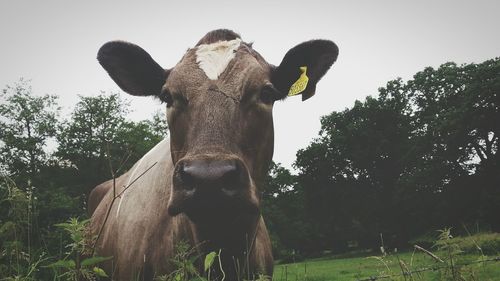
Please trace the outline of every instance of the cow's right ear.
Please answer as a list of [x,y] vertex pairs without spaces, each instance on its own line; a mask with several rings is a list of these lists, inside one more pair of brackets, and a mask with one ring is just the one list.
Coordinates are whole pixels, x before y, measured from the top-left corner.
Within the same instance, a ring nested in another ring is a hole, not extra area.
[[164,69],[157,63],[153,59],[147,52],[138,46],[124,41],[113,41],[105,44],[99,49],[97,57],[99,62],[119,87],[124,91],[132,95],[139,96],[159,95],[164,84],[168,76],[168,70]]

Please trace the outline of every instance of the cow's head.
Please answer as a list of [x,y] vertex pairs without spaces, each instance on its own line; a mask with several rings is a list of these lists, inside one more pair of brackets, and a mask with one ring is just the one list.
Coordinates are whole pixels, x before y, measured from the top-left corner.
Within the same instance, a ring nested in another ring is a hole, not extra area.
[[273,128],[272,109],[275,101],[284,99],[290,93],[301,94],[304,101],[315,93],[316,84],[336,60],[339,48],[332,42],[324,40],[312,40],[298,45],[287,52],[279,66],[269,64],[247,43],[243,42],[238,34],[228,30],[217,30],[209,33],[199,41],[195,47],[188,50],[176,66],[166,70],[156,63],[146,51],[133,44],[117,41],[107,43],[99,50],[98,60],[117,84],[127,93],[137,96],[155,96],[166,103],[171,143],[171,156],[175,167],[172,180],[172,190],[168,204],[168,212],[174,216],[183,212],[205,233],[218,232],[220,239],[251,234],[259,217],[260,193],[259,188],[273,154]]

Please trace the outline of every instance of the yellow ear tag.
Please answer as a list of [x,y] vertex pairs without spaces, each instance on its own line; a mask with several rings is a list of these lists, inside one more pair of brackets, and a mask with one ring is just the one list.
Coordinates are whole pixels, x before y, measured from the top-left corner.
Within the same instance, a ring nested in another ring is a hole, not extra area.
[[307,76],[307,66],[301,66],[300,69],[302,73],[301,74],[297,81],[293,84],[292,85],[289,90],[288,96],[294,96],[299,94],[305,90],[307,86],[309,79]]

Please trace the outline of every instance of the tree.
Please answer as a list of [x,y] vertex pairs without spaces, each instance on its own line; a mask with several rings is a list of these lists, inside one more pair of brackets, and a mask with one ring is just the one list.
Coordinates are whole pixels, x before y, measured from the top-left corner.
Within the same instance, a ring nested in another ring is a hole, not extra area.
[[22,79],[12,86],[6,86],[0,97],[6,101],[0,105],[0,156],[2,165],[4,170],[18,181],[22,181],[26,182],[29,178],[33,181],[37,179],[37,174],[42,166],[47,163],[48,155],[45,150],[48,139],[55,135],[56,131],[59,108],[57,104],[57,97],[52,95],[37,96],[33,95],[31,86],[28,81]]
[[67,167],[73,178],[71,188],[75,194],[88,194],[95,185],[112,177],[111,168],[115,171],[122,166],[121,173],[125,172],[129,168],[148,151],[167,135],[166,122],[161,120],[157,111],[151,121],[134,122],[126,120],[126,115],[129,111],[127,102],[117,94],[108,94],[102,93],[94,97],[81,97],[70,117],[60,128],[60,133],[57,137],[59,145],[56,155],[59,160],[60,165]]
[[38,220],[38,207],[44,203],[38,200],[39,195],[45,187],[44,182],[46,178],[43,172],[45,168],[49,163],[50,155],[47,151],[47,142],[55,135],[59,110],[56,97],[51,95],[35,96],[28,81],[21,79],[12,86],[7,86],[0,95],[3,101],[0,105],[0,154],[2,169],[0,176],[0,203],[2,211],[0,218],[0,248],[2,264],[0,271],[2,276],[9,276],[15,273],[28,279],[33,277],[33,269],[45,258],[35,259],[41,253]]
[[309,245],[305,243],[307,237],[312,234],[308,224],[305,220],[303,189],[297,185],[296,177],[279,164],[273,162],[269,167],[268,174],[265,180],[265,185],[262,192],[262,211],[266,219],[266,226],[268,227],[273,247],[274,256],[283,259],[291,259],[296,257],[291,256],[292,249],[301,253],[307,252]]
[[479,64],[457,65],[453,63],[444,64],[438,69],[427,68],[423,71],[416,74],[413,80],[408,82],[408,94],[418,109],[415,116],[417,131],[415,135],[416,146],[421,149],[420,154],[424,161],[415,166],[421,177],[413,183],[420,186],[426,185],[432,189],[441,192],[446,199],[439,202],[442,207],[441,213],[449,220],[454,222],[475,221],[485,222],[496,230],[500,230],[500,220],[492,214],[500,212],[497,202],[500,198],[499,177],[497,172],[500,164],[498,152],[500,126],[496,120],[500,120],[500,59],[496,58]]
[[400,79],[388,82],[385,88],[380,88],[378,98],[367,97],[365,101],[356,101],[352,108],[322,117],[320,137],[298,153],[295,165],[300,170],[296,182],[305,189],[306,212],[314,228],[327,237],[319,247],[342,249],[353,240],[362,245],[377,247],[379,233],[383,233],[386,242],[395,246],[404,246],[409,239],[431,230],[479,221],[496,229],[500,228],[500,220],[494,214],[499,214],[500,188],[498,145],[500,110],[500,58],[477,64],[457,65],[453,63],[445,63],[437,69],[427,68],[416,74],[412,80],[404,82]]
[[[21,80],[13,86],[7,86],[1,95],[2,101],[0,105],[0,157],[2,170],[0,174],[0,209],[7,212],[0,212],[0,258],[5,264],[0,265],[0,275],[39,279],[45,272],[33,274],[41,262],[47,259],[45,254],[53,255],[61,251],[61,236],[54,228],[54,224],[65,221],[70,217],[86,217],[84,203],[91,188],[101,181],[111,178],[109,162],[115,171],[123,162],[122,173],[167,135],[166,118],[158,112],[154,113],[151,120],[133,122],[126,119],[127,103],[117,94],[106,95],[103,93],[95,97],[81,97],[70,118],[61,123],[57,120],[59,111],[56,96],[34,96],[27,80]],[[49,153],[49,148],[55,148],[55,153]]]
[[95,97],[89,97],[79,96],[80,100],[76,105],[71,117],[70,121],[66,121],[60,128],[60,133],[57,137],[59,145],[56,155],[62,160],[75,167],[83,174],[87,176],[93,175],[93,181],[99,181],[104,179],[104,175],[108,175],[109,169],[107,165],[106,155],[108,148],[108,144],[112,145],[117,139],[117,131],[125,124],[125,115],[128,111],[127,104],[122,100],[118,94],[106,95],[103,93]]
[[[409,147],[408,136],[411,128],[408,116],[410,111],[403,96],[396,93],[386,92],[380,95],[379,99],[369,97],[363,102],[357,101],[352,109],[336,112],[322,118],[322,127],[319,138],[306,149],[299,151],[295,165],[300,169],[298,181],[305,188],[307,213],[318,228],[318,232],[325,234],[324,245],[317,246],[341,251],[346,250],[353,241],[367,247],[373,245],[381,232],[395,233],[394,228],[399,222],[398,212],[393,212],[397,205],[399,195],[397,189],[399,177],[405,166],[404,159]],[[389,83],[387,89],[398,88],[402,81],[397,80]]]

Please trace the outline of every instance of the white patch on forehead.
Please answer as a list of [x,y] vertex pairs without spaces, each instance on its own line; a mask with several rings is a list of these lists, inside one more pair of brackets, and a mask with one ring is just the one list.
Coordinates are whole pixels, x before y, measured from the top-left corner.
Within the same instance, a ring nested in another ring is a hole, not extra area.
[[196,61],[201,69],[203,70],[209,79],[213,80],[217,80],[220,74],[224,72],[229,63],[235,56],[235,52],[239,47],[241,43],[241,39],[238,38],[230,41],[220,41],[215,43],[209,44],[202,44],[197,47],[196,54]]

